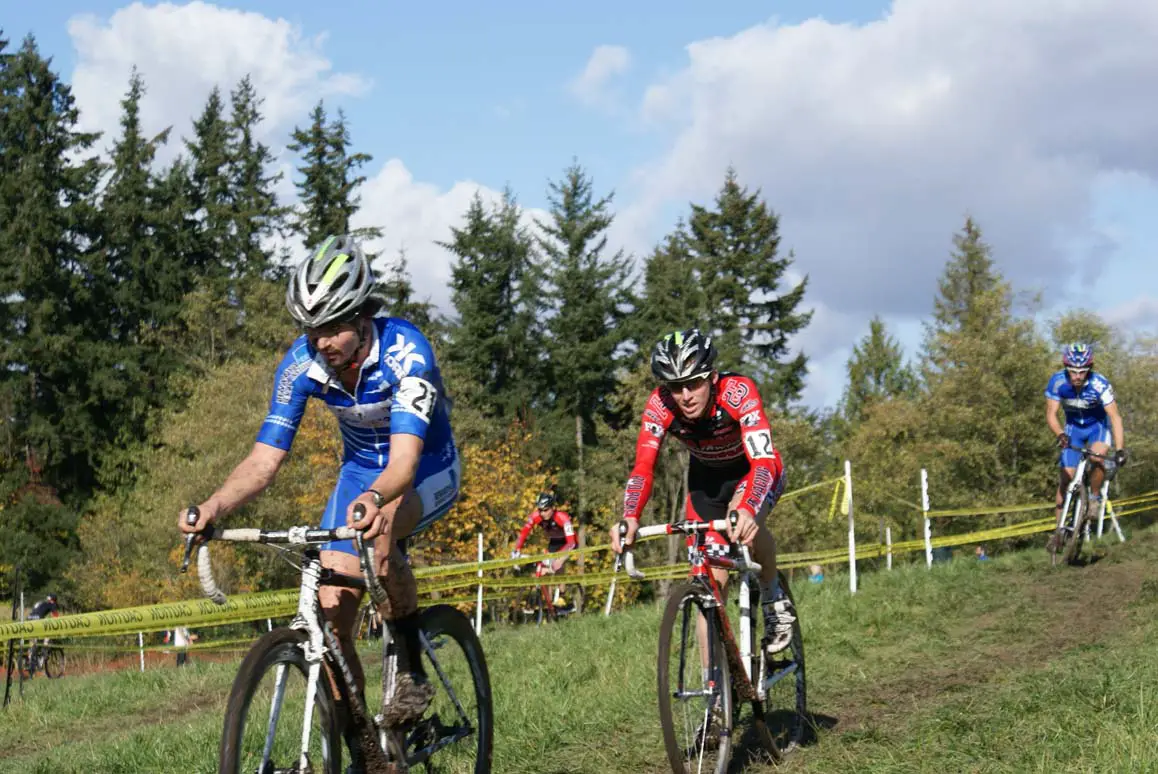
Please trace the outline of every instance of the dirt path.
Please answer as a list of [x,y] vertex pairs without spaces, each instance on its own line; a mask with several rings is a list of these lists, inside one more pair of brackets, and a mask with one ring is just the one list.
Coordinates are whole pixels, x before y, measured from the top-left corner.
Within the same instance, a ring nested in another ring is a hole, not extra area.
[[[910,717],[931,712],[963,690],[980,690],[1010,674],[1041,670],[1071,649],[1112,640],[1131,627],[1131,618],[1139,614],[1135,601],[1158,602],[1158,581],[1145,582],[1156,575],[1154,558],[1158,555],[1158,534],[1140,534],[1132,543],[1111,546],[1107,554],[1087,566],[1047,568],[1043,551],[1042,566],[1007,572],[1002,578],[1008,591],[1009,605],[1003,610],[984,612],[965,610],[946,612],[953,619],[937,639],[941,645],[959,644],[953,658],[932,661],[913,658],[899,674],[840,693],[837,701],[822,705],[812,704],[820,723],[833,723],[830,733],[838,735],[886,732],[906,723]],[[807,771],[806,754],[789,769]]]

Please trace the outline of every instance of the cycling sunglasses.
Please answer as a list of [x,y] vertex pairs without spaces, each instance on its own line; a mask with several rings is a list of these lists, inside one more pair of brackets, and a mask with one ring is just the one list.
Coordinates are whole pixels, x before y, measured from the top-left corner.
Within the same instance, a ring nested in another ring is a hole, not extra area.
[[685,389],[696,390],[711,378],[711,372],[709,372],[676,382],[665,382],[665,386],[674,394],[680,393]]
[[1085,377],[1089,373],[1091,369],[1087,367],[1082,368],[1066,367],[1066,372],[1071,376]]

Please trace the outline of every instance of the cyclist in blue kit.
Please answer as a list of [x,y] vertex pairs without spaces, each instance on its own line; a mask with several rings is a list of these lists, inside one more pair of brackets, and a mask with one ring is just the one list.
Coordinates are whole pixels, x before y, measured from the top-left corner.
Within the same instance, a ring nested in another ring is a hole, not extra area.
[[[1091,458],[1090,490],[1091,510],[1100,510],[1102,486],[1107,477],[1112,478],[1118,468],[1127,463],[1122,420],[1111,384],[1102,374],[1093,371],[1094,363],[1092,346],[1082,343],[1071,343],[1062,349],[1062,370],[1052,375],[1045,389],[1047,422],[1061,450],[1059,485],[1056,494],[1057,516],[1060,521],[1065,490],[1072,479],[1081,456],[1075,448],[1087,447],[1096,454],[1107,456],[1111,439],[1116,450],[1113,456],[1105,459]],[[1065,417],[1064,429],[1059,421],[1057,414],[1060,405]]]
[[[288,454],[310,397],[322,401],[338,420],[344,449],[338,480],[321,520],[322,529],[348,525],[366,530],[366,537],[374,540],[380,578],[389,599],[381,614],[400,646],[396,695],[383,712],[387,725],[398,726],[421,716],[434,694],[421,663],[416,582],[405,556],[405,540],[447,513],[459,494],[460,466],[449,422],[448,404],[431,346],[420,330],[406,320],[378,315],[382,308],[369,260],[350,236],[330,236],[291,275],[286,298],[289,312],[302,329],[276,370],[270,407],[251,451],[216,492],[200,505],[200,520],[192,527],[179,520],[183,532],[196,532],[248,502],[270,485]],[[331,621],[361,690],[365,678],[353,642],[353,626],[362,594],[352,589],[323,585],[318,593],[327,618]],[[322,565],[342,574],[361,577],[359,559],[351,540],[323,545]],[[363,518],[355,518],[355,505],[366,508]]]

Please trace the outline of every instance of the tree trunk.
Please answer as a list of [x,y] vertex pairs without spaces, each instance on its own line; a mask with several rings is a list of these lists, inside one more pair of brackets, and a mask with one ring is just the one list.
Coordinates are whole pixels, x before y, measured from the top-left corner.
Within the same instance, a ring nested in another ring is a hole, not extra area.
[[[582,416],[578,414],[575,416],[577,452],[578,458],[577,485],[577,507],[579,524],[578,531],[578,547],[581,551],[587,547],[586,522],[586,507],[585,478],[583,448],[584,450]],[[586,595],[584,586],[579,585],[576,592],[576,611],[582,612]],[[581,552],[577,558],[578,574],[583,575],[585,571],[585,555]]]

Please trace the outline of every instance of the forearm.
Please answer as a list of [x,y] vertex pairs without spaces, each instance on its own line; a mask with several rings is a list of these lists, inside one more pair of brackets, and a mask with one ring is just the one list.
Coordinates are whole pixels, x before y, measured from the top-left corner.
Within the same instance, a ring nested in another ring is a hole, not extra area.
[[1058,418],[1056,409],[1047,409],[1046,416],[1048,426],[1055,437],[1056,437],[1065,431]]
[[1120,449],[1124,448],[1124,433],[1123,422],[1120,414],[1113,414],[1111,418],[1112,435],[1115,449]]
[[418,458],[412,460],[398,457],[392,457],[383,471],[374,481],[371,488],[377,491],[386,502],[391,502],[404,494],[413,484],[417,470]]
[[219,489],[209,498],[218,508],[220,517],[239,508],[253,499],[273,482],[279,466],[266,460],[257,459],[251,456],[242,461],[231,473]]

